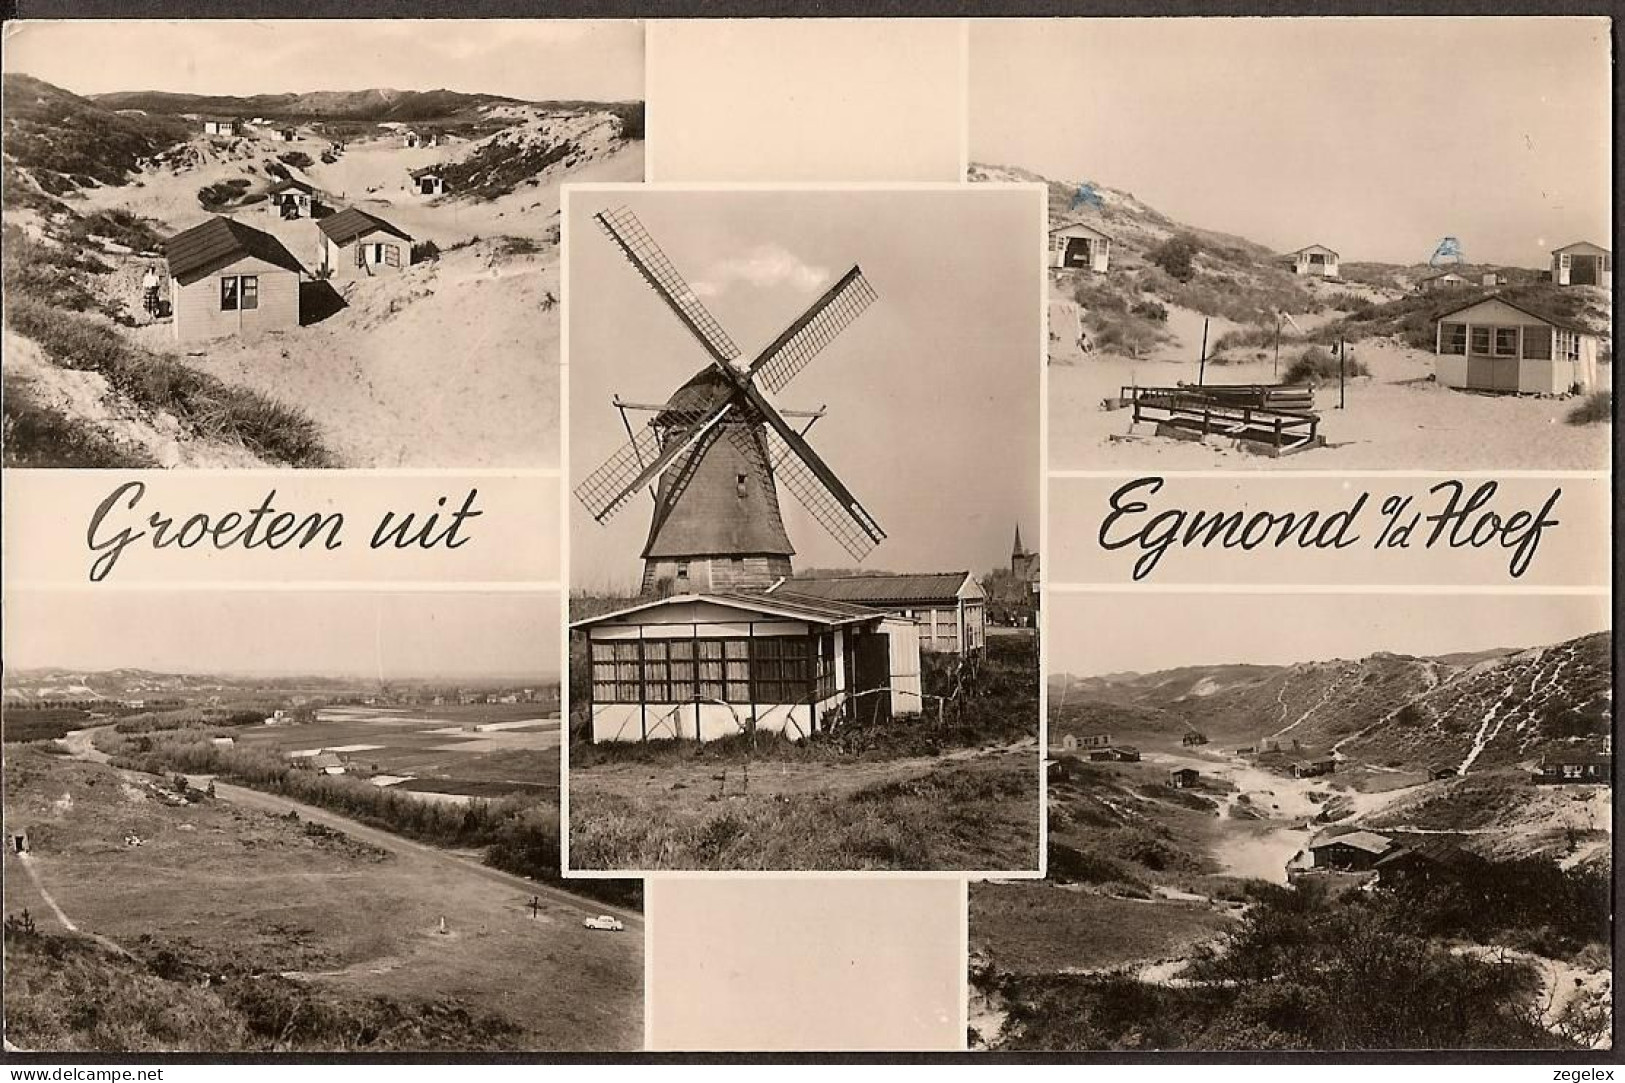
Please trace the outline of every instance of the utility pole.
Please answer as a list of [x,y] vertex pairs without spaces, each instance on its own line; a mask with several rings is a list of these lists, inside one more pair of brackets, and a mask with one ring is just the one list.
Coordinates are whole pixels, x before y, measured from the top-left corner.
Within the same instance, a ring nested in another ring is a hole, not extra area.
[[1205,366],[1209,324],[1209,320],[1204,317],[1204,324],[1202,340],[1201,353],[1199,364],[1199,386],[1205,386]]
[[1275,327],[1274,358],[1274,379],[1278,384],[1279,378],[1280,341],[1281,335],[1281,314],[1278,309],[1276,316]]
[[1346,369],[1346,339],[1340,337],[1338,341],[1339,385],[1339,398],[1338,409],[1342,410],[1345,406]]

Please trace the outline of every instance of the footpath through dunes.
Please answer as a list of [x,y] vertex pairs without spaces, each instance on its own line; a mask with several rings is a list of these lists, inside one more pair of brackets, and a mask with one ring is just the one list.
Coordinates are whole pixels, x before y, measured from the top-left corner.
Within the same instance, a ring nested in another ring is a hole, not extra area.
[[[82,731],[64,742],[71,756],[53,756],[14,746],[6,753],[6,825],[26,832],[40,882],[81,931],[109,937],[161,974],[203,972],[230,998],[265,981],[317,1012],[383,997],[425,1017],[454,1008],[499,1019],[503,1026],[464,1038],[467,1048],[560,1050],[635,1049],[641,1045],[642,917],[483,866],[474,857],[429,847],[281,797],[215,782],[216,798],[193,802],[165,800],[162,780],[75,758],[89,743]],[[6,877],[6,913],[44,914],[26,894],[28,877]],[[584,929],[582,918],[608,912],[621,916],[628,928],[619,934]],[[19,1044],[30,1045],[27,1034],[12,1031]]]

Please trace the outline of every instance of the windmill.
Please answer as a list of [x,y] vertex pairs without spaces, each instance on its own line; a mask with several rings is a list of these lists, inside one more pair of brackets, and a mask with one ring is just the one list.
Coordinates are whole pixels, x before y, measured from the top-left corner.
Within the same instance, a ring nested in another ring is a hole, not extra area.
[[[708,355],[710,361],[660,405],[614,401],[631,438],[575,488],[574,493],[597,522],[605,523],[647,486],[652,486],[654,509],[644,552],[643,593],[652,593],[668,581],[677,589],[760,589],[791,573],[791,547],[781,516],[777,488],[781,485],[859,562],[886,536],[878,524],[805,440],[805,433],[824,411],[782,411],[770,401],[877,298],[856,264],[749,362],[631,211],[622,208],[597,213],[594,220]],[[629,408],[653,414],[636,432],[625,414]],[[807,418],[799,432],[786,417]]]

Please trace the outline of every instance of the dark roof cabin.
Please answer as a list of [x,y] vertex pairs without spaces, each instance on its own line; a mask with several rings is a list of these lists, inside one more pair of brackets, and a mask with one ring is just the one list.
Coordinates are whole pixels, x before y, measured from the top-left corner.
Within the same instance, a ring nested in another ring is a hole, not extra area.
[[1360,830],[1311,842],[1308,849],[1312,857],[1312,867],[1356,871],[1371,870],[1380,858],[1389,852],[1395,844],[1391,838],[1374,832]]
[[366,278],[388,273],[397,273],[410,266],[412,237],[386,220],[351,206],[319,221],[319,267],[331,278]]
[[219,216],[170,238],[166,244],[174,335],[182,342],[234,334],[291,328],[299,325],[299,283],[305,269],[276,237],[229,218]]

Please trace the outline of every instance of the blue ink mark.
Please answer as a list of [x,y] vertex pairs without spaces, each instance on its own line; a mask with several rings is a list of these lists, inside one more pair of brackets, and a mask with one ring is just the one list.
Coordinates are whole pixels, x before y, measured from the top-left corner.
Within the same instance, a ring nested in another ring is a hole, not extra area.
[[1458,264],[1463,262],[1464,258],[1460,243],[1456,237],[1443,237],[1429,261],[1429,266],[1437,266],[1447,260]]
[[1081,206],[1085,205],[1100,209],[1104,209],[1103,200],[1090,182],[1083,182],[1078,188],[1071,202],[1069,209],[1074,210]]

